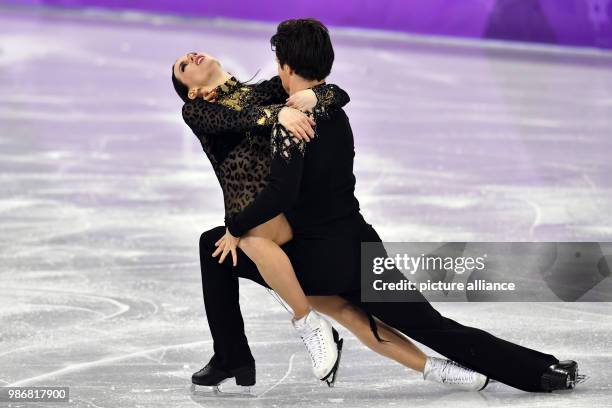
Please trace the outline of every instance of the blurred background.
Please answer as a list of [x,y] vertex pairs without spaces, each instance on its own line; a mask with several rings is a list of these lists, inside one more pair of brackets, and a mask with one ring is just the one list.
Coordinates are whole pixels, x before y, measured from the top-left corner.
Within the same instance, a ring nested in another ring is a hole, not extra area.
[[297,16],[315,16],[326,24],[333,26],[397,31],[417,34],[469,38],[497,39],[590,47],[612,48],[612,8],[609,0],[469,0],[465,1],[439,0],[423,1],[413,0],[314,0],[306,2],[277,0],[209,1],[187,0],[157,0],[153,1],[115,0],[3,0],[3,4],[38,7],[57,7],[73,9],[93,8],[118,11],[135,11],[189,17],[221,18],[254,21],[277,22]]

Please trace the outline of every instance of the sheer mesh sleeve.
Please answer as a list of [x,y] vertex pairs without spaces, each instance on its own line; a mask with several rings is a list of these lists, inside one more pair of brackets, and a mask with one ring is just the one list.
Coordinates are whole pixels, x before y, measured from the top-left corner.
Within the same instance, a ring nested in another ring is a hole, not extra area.
[[228,132],[240,132],[250,130],[259,126],[268,126],[278,122],[278,114],[284,105],[280,104],[276,105],[262,106],[249,106],[239,111],[223,106],[208,102],[202,99],[197,99],[184,104],[182,111],[183,119],[190,127],[194,132],[199,133],[216,134]]

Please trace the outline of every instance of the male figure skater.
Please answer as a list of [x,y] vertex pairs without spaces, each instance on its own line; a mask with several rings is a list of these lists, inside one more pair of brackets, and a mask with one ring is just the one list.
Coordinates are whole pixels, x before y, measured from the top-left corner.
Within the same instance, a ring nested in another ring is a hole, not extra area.
[[[202,234],[200,241],[201,267],[204,295],[207,300],[207,316],[214,342],[215,355],[205,369],[197,374],[201,380],[208,377],[220,380],[240,376],[243,371],[252,369],[254,363],[244,331],[244,326],[238,301],[238,277],[245,277],[265,285],[254,264],[239,250],[236,268],[228,259],[220,265],[211,255],[216,249],[216,244],[235,250],[238,238],[250,229],[282,213],[286,216],[293,230],[293,240],[283,246],[307,295],[340,295],[375,318],[457,362],[486,376],[522,390],[535,392],[573,388],[577,380],[577,363],[573,361],[560,362],[555,357],[508,342],[481,330],[464,326],[441,315],[417,292],[410,292],[411,301],[402,303],[380,302],[362,302],[360,294],[360,242],[382,242],[375,230],[363,219],[354,193],[355,179],[353,172],[354,144],[351,128],[346,114],[342,110],[317,123],[317,137],[308,144],[295,138],[280,125],[274,126],[272,138],[273,157],[267,186],[248,207],[226,221],[227,228],[219,227]],[[328,35],[324,26],[317,20],[291,20],[281,23],[271,41],[278,59],[280,79],[289,94],[317,85],[321,80],[311,76],[308,69],[311,56],[330,54],[327,59],[330,70],[334,56],[328,38],[321,42],[321,33]],[[394,280],[403,275],[397,270],[388,273],[387,279]],[[214,363],[219,360],[232,362],[232,367],[219,367]]]

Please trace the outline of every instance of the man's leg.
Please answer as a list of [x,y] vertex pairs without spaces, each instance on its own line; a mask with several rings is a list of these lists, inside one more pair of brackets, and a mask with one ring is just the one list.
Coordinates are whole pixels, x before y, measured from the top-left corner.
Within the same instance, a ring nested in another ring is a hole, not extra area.
[[228,370],[237,368],[254,362],[244,330],[244,324],[239,303],[239,276],[245,276],[261,284],[257,279],[258,274],[255,265],[240,250],[237,268],[232,267],[231,257],[226,258],[223,264],[218,264],[218,258],[211,257],[215,248],[214,244],[225,234],[225,227],[217,227],[201,235],[199,244],[201,273],[206,314],[213,339],[214,356],[213,361],[216,367]]
[[462,325],[441,315],[428,303],[405,303],[361,302],[359,291],[344,296],[349,300],[388,325],[456,362],[498,381],[525,391],[542,391],[541,384],[542,375],[550,365],[559,363],[555,357],[498,338],[482,330]]
[[[418,297],[419,302],[362,302],[360,291],[355,291],[343,296],[383,322],[456,362],[508,385],[527,391],[542,391],[541,384],[542,375],[550,365],[559,363],[554,356],[526,348],[498,338],[482,330],[462,325],[441,315],[418,293],[411,295]],[[362,242],[382,242],[374,229],[369,225],[363,231]],[[398,271],[393,271],[396,276],[390,280],[404,276]]]

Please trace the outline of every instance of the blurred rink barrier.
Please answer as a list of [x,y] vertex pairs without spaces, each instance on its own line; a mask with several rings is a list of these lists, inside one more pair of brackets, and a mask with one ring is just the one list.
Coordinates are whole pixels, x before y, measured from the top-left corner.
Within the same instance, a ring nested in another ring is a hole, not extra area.
[[98,9],[117,12],[139,12],[181,16],[230,19],[269,22],[277,22],[291,18],[316,17],[327,25],[346,27],[405,32],[414,34],[468,38],[478,38],[612,49],[612,0],[385,0],[311,0],[297,1],[275,0],[235,0],[229,1],[205,0],[0,0],[0,7],[36,7],[82,9]]

